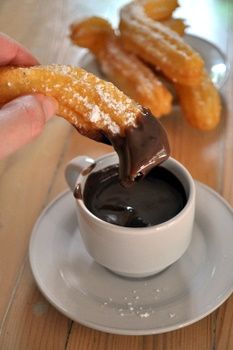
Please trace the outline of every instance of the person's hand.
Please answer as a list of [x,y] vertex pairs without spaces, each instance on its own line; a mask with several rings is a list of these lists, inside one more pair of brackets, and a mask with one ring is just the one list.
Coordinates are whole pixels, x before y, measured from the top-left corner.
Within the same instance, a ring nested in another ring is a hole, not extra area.
[[[30,142],[41,133],[47,120],[55,114],[57,107],[57,103],[55,99],[39,94],[34,94],[20,97],[4,105],[0,110],[0,159],[12,153],[25,144]],[[30,66],[38,64],[38,61],[26,49],[3,33],[0,33],[0,66],[10,65],[21,66]]]

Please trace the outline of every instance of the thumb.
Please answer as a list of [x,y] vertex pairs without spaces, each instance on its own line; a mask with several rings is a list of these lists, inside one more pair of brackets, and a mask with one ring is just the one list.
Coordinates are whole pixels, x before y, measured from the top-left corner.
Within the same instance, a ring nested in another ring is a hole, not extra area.
[[55,114],[57,107],[57,101],[52,98],[38,94],[34,95],[22,96],[4,105],[0,110],[0,159],[8,155],[27,143],[31,141],[42,132],[44,126],[47,120]]

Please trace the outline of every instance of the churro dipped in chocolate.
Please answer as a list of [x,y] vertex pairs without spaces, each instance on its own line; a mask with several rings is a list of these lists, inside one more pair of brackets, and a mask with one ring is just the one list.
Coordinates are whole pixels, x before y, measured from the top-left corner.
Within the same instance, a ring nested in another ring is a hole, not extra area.
[[95,55],[102,71],[110,81],[126,94],[142,105],[148,107],[157,118],[170,112],[172,104],[172,95],[168,90],[150,69],[140,60],[133,54],[127,52],[123,47],[119,39],[114,32],[109,22],[102,18],[98,17],[91,17],[75,23],[71,27],[71,32],[70,36],[73,43],[79,46],[87,48]]
[[19,96],[34,93],[41,93],[55,98],[58,102],[59,106],[58,115],[63,117],[76,127],[79,132],[88,137],[105,143],[107,139],[112,144],[119,156],[120,164],[120,175],[122,183],[125,185],[131,184],[138,175],[145,175],[151,168],[160,163],[169,157],[169,146],[166,133],[158,120],[151,115],[150,111],[144,108],[126,96],[111,83],[102,80],[80,68],[75,68],[70,66],[58,65],[52,65],[48,66],[36,66],[27,68],[11,67],[0,68],[0,106]]

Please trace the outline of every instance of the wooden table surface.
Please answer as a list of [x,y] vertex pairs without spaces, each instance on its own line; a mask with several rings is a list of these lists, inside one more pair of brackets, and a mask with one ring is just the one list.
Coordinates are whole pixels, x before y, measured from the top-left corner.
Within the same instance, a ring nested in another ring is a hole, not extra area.
[[[127,336],[113,335],[93,330],[76,323],[64,316],[48,303],[39,291],[33,278],[28,261],[28,245],[32,229],[41,211],[50,201],[67,187],[64,177],[64,169],[67,162],[77,155],[84,154],[95,157],[113,150],[108,146],[96,143],[81,136],[62,118],[54,117],[47,125],[43,133],[36,141],[0,162],[0,350],[60,349],[97,350],[139,350],[144,349],[193,350],[229,350],[233,349],[233,300],[232,296],[218,309],[207,317],[186,328],[160,335],[140,336]],[[89,0],[57,0],[53,1],[39,0],[0,0],[0,30],[10,35],[30,49],[43,64],[55,63],[77,64],[84,51],[76,48],[71,45],[67,36],[69,23],[82,15],[96,13],[106,16],[117,24],[117,7],[127,1]],[[222,115],[222,122],[216,130],[209,132],[202,132],[192,129],[182,118],[179,111],[163,119],[163,123],[168,132],[173,156],[184,164],[195,178],[214,189],[233,206],[233,76],[232,71],[228,80],[221,91],[225,106]],[[233,65],[233,2],[229,0],[183,0],[179,12],[187,21],[190,26],[189,32],[204,37],[219,46]]]

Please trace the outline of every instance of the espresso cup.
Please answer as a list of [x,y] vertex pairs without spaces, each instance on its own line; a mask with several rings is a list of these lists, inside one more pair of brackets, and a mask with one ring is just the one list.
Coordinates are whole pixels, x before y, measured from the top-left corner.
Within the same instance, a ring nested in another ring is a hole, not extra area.
[[70,188],[75,194],[79,230],[86,249],[89,254],[96,262],[117,274],[128,277],[140,278],[149,276],[160,272],[178,260],[186,251],[190,243],[192,236],[195,208],[195,184],[190,174],[183,165],[171,157],[164,162],[162,166],[175,175],[183,186],[187,200],[183,208],[178,214],[166,221],[156,225],[145,227],[129,227],[119,226],[105,221],[94,215],[86,206],[83,199],[83,195],[86,182],[91,173],[101,170],[113,165],[118,164],[118,157],[116,153],[111,153],[94,160],[86,156],[81,156],[74,159],[67,165],[65,172],[66,180]]

